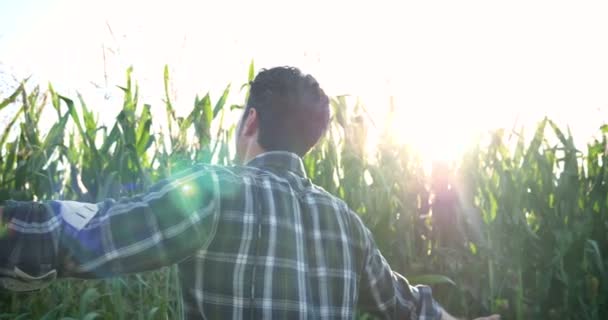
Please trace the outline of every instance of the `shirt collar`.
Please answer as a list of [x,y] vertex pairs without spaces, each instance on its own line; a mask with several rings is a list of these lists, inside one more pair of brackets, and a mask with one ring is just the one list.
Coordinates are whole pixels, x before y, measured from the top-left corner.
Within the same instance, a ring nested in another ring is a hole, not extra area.
[[302,177],[306,178],[306,175],[303,162],[301,158],[297,154],[285,151],[271,151],[260,154],[248,162],[245,166],[250,166],[260,168],[270,168],[287,170],[297,174]]

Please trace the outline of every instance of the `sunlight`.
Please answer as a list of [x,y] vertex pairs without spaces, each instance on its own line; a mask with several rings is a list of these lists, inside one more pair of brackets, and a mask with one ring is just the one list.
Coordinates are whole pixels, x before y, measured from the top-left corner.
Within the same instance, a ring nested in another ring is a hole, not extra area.
[[464,136],[458,133],[458,129],[452,128],[446,129],[438,129],[421,136],[419,140],[410,141],[414,148],[420,155],[424,163],[437,161],[451,163],[459,159],[465,150],[466,146],[464,141],[468,140]]
[[395,113],[389,121],[388,127],[393,139],[400,145],[408,145],[420,156],[425,166],[429,168],[433,162],[442,162],[450,164],[460,160],[467,148],[474,143],[478,134],[486,129],[488,118],[472,116],[468,113],[447,111],[438,113],[428,109],[400,108],[396,107]]
[[[522,125],[532,125],[546,115],[562,125],[570,124],[579,145],[583,145],[606,117],[607,58],[608,47],[602,40],[608,23],[599,7],[592,10],[583,6],[537,2],[518,5],[444,2],[441,7],[424,2],[402,4],[381,1],[372,6],[342,1],[322,4],[325,10],[316,10],[321,1],[290,8],[300,14],[266,17],[270,11],[264,7],[281,8],[285,6],[279,0],[264,4],[232,0],[209,4],[184,0],[171,2],[123,1],[116,0],[84,2],[73,0],[55,0],[44,15],[26,27],[11,27],[1,42],[2,62],[14,67],[18,76],[34,75],[39,83],[54,82],[57,90],[72,97],[77,91],[89,99],[91,105],[104,110],[100,115],[101,122],[112,122],[123,93],[115,87],[124,82],[124,70],[132,65],[142,101],[151,104],[159,124],[163,119],[163,82],[158,80],[166,63],[171,71],[171,96],[179,114],[188,113],[193,97],[210,91],[216,99],[229,82],[236,88],[246,80],[247,65],[253,58],[257,69],[281,65],[294,65],[315,76],[330,96],[347,94],[360,97],[371,114],[386,114],[387,96],[396,96],[399,124],[394,131],[396,138],[420,151],[424,159],[450,161],[458,157],[479,131],[500,127],[511,128],[516,118]],[[204,10],[233,13],[229,24],[222,15],[199,16]],[[146,7],[146,13],[132,20],[132,13]],[[229,105],[242,102],[237,95],[230,95]],[[486,15],[476,15],[474,9],[485,10]],[[348,13],[335,15],[347,6]]]

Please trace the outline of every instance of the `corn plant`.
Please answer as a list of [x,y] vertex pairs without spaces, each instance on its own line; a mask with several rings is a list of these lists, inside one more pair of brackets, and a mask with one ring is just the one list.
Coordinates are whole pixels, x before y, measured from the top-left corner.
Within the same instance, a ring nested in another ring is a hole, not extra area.
[[[373,124],[369,121],[365,107],[342,96],[331,98],[332,120],[329,131],[304,159],[305,169],[313,181],[346,201],[372,231],[378,245],[395,270],[405,275],[413,283],[430,283],[440,303],[453,313],[470,317],[496,311],[508,319],[608,319],[608,163],[607,126],[598,129],[598,137],[582,150],[577,149],[569,132],[565,132],[549,119],[542,120],[529,141],[523,129],[517,132],[494,130],[455,163],[434,163],[432,173],[425,171],[425,161],[407,146],[397,143],[389,124],[375,129],[383,131],[378,145],[368,149],[367,134]],[[113,123],[100,123],[94,107],[85,103],[85,97],[65,97],[52,88],[28,90],[23,83],[11,95],[0,100],[0,113],[9,105],[18,106],[17,111],[0,131],[0,204],[5,200],[69,199],[91,201],[136,194],[155,182],[197,162],[230,165],[233,156],[229,146],[233,139],[236,124],[227,121],[243,106],[226,104],[231,93],[231,85],[215,100],[208,94],[196,98],[187,116],[179,117],[171,100],[169,71],[165,66],[165,116],[152,115],[152,105],[140,103],[139,90],[128,69],[125,84],[117,89],[123,92],[123,104]],[[182,315],[176,269],[168,267],[158,271],[112,279],[90,281],[62,280],[39,292],[24,294],[0,293],[0,319],[174,319]],[[252,62],[247,80],[251,81],[256,71]],[[156,124],[164,130],[154,131]]]

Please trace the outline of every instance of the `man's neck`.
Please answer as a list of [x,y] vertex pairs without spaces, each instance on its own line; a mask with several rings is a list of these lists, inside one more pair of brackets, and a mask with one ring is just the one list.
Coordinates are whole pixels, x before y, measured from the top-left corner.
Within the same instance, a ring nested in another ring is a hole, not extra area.
[[242,158],[242,164],[246,164],[253,159],[262,154],[266,152],[266,150],[262,148],[259,144],[251,144],[247,149],[243,157]]

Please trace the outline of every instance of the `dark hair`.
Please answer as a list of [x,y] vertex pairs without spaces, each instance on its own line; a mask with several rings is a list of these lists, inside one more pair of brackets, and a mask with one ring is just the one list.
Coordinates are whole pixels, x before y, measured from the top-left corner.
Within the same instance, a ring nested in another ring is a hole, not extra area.
[[250,87],[250,93],[245,112],[245,117],[248,113],[250,108],[254,108],[258,115],[259,127],[258,142],[266,151],[288,151],[303,156],[312,148],[327,129],[329,120],[329,98],[320,87],[315,78],[310,75],[303,74],[299,69],[291,67],[277,67],[269,69],[264,69],[256,76]]

